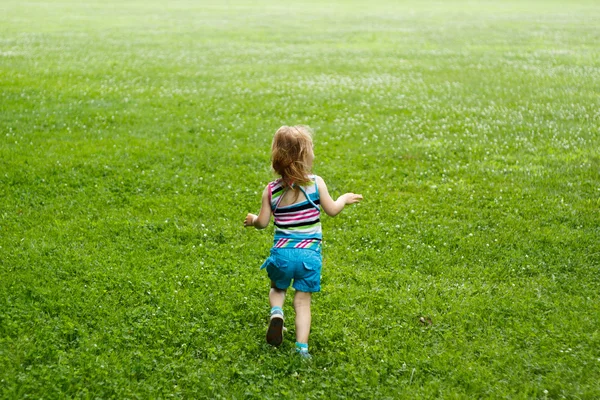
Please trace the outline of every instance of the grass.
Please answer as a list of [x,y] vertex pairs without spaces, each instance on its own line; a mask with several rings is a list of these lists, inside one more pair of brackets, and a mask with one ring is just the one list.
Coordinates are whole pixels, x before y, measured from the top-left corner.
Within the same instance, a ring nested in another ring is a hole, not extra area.
[[[492,1],[318,2],[289,5],[269,0],[218,5],[186,1],[47,1],[35,3],[7,0],[0,7],[0,397],[5,398],[489,398],[600,398],[600,213],[600,51],[600,7],[594,1]],[[289,301],[286,306],[290,331],[281,349],[271,349],[264,341],[268,309],[266,275],[258,270],[269,250],[273,232],[243,229],[245,213],[258,211],[261,189],[270,180],[269,147],[272,134],[282,124],[307,124],[315,129],[316,173],[324,177],[332,193],[361,192],[365,201],[324,222],[324,289],[313,299],[312,362],[304,363],[293,354],[293,313]]]

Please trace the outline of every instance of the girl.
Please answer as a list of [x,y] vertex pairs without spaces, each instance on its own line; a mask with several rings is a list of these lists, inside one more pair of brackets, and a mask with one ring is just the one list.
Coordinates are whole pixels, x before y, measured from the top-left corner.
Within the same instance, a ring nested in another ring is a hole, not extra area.
[[270,321],[266,337],[268,343],[278,347],[282,342],[284,314],[282,309],[287,289],[293,279],[293,288],[296,290],[293,303],[296,314],[296,350],[303,358],[310,358],[308,351],[308,340],[311,323],[311,293],[320,291],[320,282],[322,261],[321,252],[321,244],[322,236],[320,218],[321,208],[328,215],[333,217],[342,211],[346,205],[356,203],[363,199],[360,194],[346,193],[334,201],[329,194],[326,184],[321,177],[311,174],[314,156],[311,132],[306,126],[282,126],[273,137],[271,158],[273,170],[281,177],[268,184],[263,192],[261,209],[258,215],[248,213],[243,224],[263,230],[268,224],[273,213],[275,226],[274,243],[269,256],[260,269],[266,268],[271,284],[269,298],[271,309]]

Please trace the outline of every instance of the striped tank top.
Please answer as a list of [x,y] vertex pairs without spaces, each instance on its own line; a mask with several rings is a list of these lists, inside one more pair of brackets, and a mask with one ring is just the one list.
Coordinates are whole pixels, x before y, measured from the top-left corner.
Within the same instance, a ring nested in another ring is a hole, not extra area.
[[315,175],[310,175],[309,178],[314,181],[314,184],[298,188],[305,194],[306,200],[291,205],[283,206],[278,205],[287,189],[284,188],[282,178],[269,183],[271,208],[274,218],[275,231],[274,238],[274,248],[295,248],[312,249],[316,251],[321,251],[322,232],[320,218],[320,204],[319,193]]

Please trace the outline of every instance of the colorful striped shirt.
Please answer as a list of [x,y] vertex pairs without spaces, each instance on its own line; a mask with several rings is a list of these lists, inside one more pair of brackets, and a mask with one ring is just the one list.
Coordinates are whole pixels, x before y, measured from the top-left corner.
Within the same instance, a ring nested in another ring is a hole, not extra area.
[[274,248],[297,248],[312,249],[316,251],[320,251],[322,238],[322,232],[320,218],[320,201],[318,188],[315,175],[311,175],[310,177],[314,184],[298,188],[305,194],[307,200],[302,201],[291,205],[283,206],[278,205],[287,189],[284,188],[282,178],[269,183],[271,208],[274,218],[275,231],[274,238]]

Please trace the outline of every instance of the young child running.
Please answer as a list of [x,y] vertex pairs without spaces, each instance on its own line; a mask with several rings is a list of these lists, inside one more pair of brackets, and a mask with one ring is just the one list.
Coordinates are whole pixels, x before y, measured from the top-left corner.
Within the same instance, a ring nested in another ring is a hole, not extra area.
[[273,168],[280,178],[268,184],[263,192],[261,209],[258,215],[248,214],[243,222],[246,227],[253,226],[258,229],[263,229],[268,226],[272,213],[275,227],[274,244],[269,256],[260,269],[266,268],[271,284],[269,295],[271,314],[266,339],[270,345],[279,346],[282,342],[284,316],[283,307],[287,289],[293,279],[295,292],[293,305],[296,313],[296,350],[303,358],[310,358],[308,350],[308,341],[311,324],[311,293],[320,291],[321,268],[322,264],[321,249],[322,235],[320,218],[321,207],[327,215],[334,217],[347,205],[359,202],[363,196],[347,192],[334,201],[329,194],[326,184],[321,177],[311,174],[314,157],[312,135],[309,129],[303,126],[284,126],[277,130],[273,139],[271,159]]

